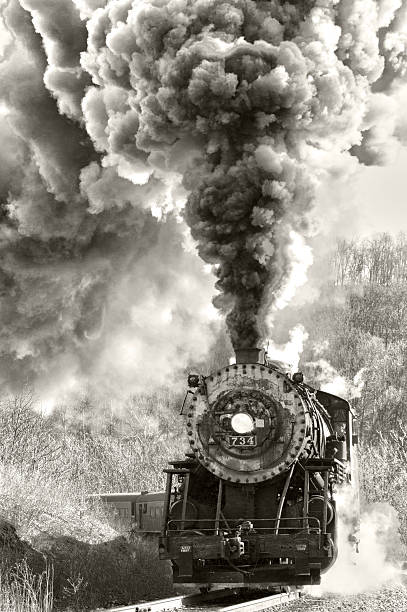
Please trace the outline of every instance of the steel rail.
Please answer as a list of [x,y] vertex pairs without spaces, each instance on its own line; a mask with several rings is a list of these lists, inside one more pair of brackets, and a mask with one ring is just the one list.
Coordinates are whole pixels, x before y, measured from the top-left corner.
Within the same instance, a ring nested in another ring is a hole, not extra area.
[[112,608],[107,611],[109,612],[168,612],[174,610],[181,607],[186,596],[177,596],[169,598],[134,604],[128,606]]
[[[260,612],[269,608],[289,602],[299,597],[300,591],[295,589],[287,593],[280,593],[260,598],[248,599],[247,601],[227,606],[223,606],[215,601],[205,601],[204,597],[201,604],[207,605],[208,610],[216,610],[216,612]],[[108,612],[168,612],[183,608],[186,612],[188,609],[193,610],[193,605],[190,609],[188,604],[191,603],[191,599],[195,599],[195,607],[197,604],[196,596],[187,596],[186,595],[140,603],[122,607],[111,608]]]
[[219,612],[234,612],[240,611],[259,612],[278,605],[287,603],[300,597],[300,590],[295,589],[286,593],[280,593],[256,599],[249,600],[246,602],[242,602],[231,606],[221,607]]

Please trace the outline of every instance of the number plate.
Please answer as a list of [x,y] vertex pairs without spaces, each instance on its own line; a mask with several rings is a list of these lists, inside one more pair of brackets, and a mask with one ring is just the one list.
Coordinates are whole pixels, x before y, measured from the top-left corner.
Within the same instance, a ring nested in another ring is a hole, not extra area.
[[243,435],[239,436],[227,436],[227,442],[230,447],[253,447],[257,445],[257,440],[255,435]]
[[181,545],[180,548],[180,552],[182,553],[186,553],[191,552],[191,545]]

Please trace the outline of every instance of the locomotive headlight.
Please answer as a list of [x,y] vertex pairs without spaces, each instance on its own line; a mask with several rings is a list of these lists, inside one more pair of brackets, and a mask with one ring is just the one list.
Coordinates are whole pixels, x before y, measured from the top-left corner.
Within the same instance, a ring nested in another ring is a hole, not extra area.
[[234,431],[239,434],[244,434],[249,433],[253,430],[254,426],[254,422],[250,415],[242,412],[242,413],[235,413],[231,419],[231,425]]

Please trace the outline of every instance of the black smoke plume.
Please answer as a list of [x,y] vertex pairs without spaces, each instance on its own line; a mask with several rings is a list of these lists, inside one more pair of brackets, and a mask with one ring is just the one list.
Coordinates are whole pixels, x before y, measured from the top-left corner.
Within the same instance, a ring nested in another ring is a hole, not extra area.
[[[362,159],[364,143],[372,150],[364,123],[372,96],[371,86],[386,73],[387,87],[401,74],[396,64],[404,65],[405,51],[394,40],[401,9],[396,6],[379,10],[375,2],[255,2],[248,0],[218,1],[212,0],[173,2],[155,1],[126,3],[110,2],[89,20],[90,43],[82,61],[97,86],[85,96],[85,107],[104,103],[105,114],[114,113],[116,125],[130,125],[138,151],[124,154],[137,165],[145,162],[157,171],[180,172],[188,195],[184,215],[203,259],[214,266],[219,293],[214,302],[225,314],[234,346],[258,345],[266,333],[265,316],[289,278],[292,266],[289,250],[291,231],[306,236],[314,187],[321,175],[314,163],[318,153],[351,151]],[[114,104],[106,110],[106,91],[117,87],[128,96],[122,111]],[[112,140],[117,129],[109,119],[102,124]],[[106,153],[122,156],[124,150],[105,146]]]

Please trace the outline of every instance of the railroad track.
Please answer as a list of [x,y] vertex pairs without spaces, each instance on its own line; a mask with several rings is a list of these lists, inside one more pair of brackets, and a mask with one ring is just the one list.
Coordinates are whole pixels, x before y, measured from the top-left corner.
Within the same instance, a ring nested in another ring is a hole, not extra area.
[[[287,593],[282,593],[259,597],[252,596],[252,598],[229,605],[225,605],[212,599],[212,601],[205,596],[194,595],[190,596],[181,596],[141,603],[123,607],[119,607],[111,609],[107,612],[170,612],[178,610],[185,612],[260,612],[269,608],[292,601],[300,596],[300,591],[295,589]],[[231,595],[225,594],[222,599],[233,597]]]

